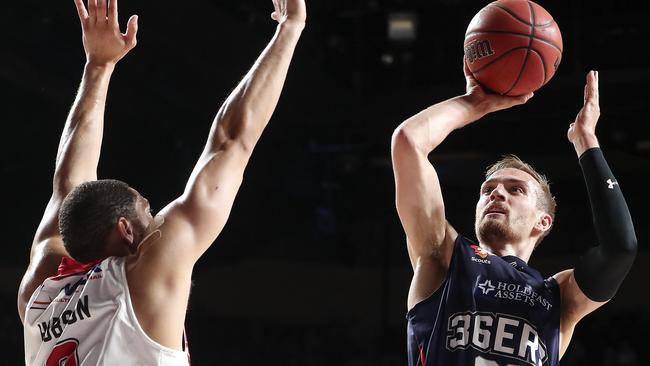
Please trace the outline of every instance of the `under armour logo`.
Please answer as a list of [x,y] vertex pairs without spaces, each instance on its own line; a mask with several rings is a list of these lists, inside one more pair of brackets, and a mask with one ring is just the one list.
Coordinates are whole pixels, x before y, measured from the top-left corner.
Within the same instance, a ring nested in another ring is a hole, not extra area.
[[618,182],[617,181],[613,181],[610,179],[608,179],[607,182],[608,183],[608,187],[609,189],[613,189],[614,187],[614,185],[618,185]]
[[492,285],[490,280],[486,280],[484,283],[480,283],[477,287],[481,289],[484,295],[486,295],[490,293],[488,292],[495,290],[495,286]]

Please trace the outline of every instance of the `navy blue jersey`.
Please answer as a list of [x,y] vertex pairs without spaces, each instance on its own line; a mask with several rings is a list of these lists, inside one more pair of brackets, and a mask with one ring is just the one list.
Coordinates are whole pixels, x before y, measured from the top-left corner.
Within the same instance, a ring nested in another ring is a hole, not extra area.
[[487,252],[460,234],[455,242],[449,269],[445,280],[432,296],[415,305],[407,314],[408,354],[410,366],[486,366],[537,365],[554,366],[559,365],[560,290],[554,278],[544,279],[539,272],[531,268],[522,260],[513,256],[498,257]]

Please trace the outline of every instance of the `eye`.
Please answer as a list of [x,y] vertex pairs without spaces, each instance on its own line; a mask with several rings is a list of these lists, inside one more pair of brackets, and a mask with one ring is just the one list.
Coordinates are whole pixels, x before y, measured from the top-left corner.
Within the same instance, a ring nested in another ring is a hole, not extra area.
[[514,186],[511,188],[511,192],[520,194],[524,194],[525,192],[523,188],[519,186]]

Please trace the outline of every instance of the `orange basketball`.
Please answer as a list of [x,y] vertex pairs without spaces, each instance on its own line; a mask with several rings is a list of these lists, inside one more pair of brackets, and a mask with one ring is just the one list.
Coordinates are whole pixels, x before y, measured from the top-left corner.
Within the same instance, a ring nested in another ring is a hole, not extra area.
[[479,11],[474,17],[467,28],[464,44],[465,61],[474,76],[482,86],[496,93],[512,96],[522,95],[536,90],[547,83],[554,75],[561,61],[563,44],[561,34],[557,24],[546,10],[534,2],[526,0],[499,0],[491,3]]

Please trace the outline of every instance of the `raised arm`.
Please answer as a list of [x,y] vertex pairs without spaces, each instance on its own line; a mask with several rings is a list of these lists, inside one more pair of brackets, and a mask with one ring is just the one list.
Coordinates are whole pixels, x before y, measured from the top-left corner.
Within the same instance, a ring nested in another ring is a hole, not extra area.
[[275,11],[272,16],[278,23],[276,33],[250,70],[220,108],[211,127],[207,143],[189,179],[182,195],[158,213],[157,230],[151,231],[154,238],[139,245],[137,254],[130,258],[127,270],[132,301],[141,326],[150,338],[163,345],[179,349],[190,288],[192,271],[197,260],[209,247],[218,236],[225,224],[242,181],[244,171],[255,145],[271,117],[279,98],[295,47],[305,24],[306,14],[304,0],[274,0]]
[[149,260],[162,266],[173,257],[175,267],[184,272],[191,269],[196,261],[213,242],[224,227],[243,177],[244,171],[254,147],[271,117],[280,96],[293,54],[306,20],[305,0],[274,0],[275,10],[271,16],[278,22],[276,33],[249,71],[220,108],[211,127],[206,145],[188,181],[183,195],[159,213],[166,221],[161,228],[162,238],[154,251],[148,253]]
[[441,102],[430,107],[403,122],[395,131],[392,137],[392,159],[396,189],[396,205],[399,216],[407,237],[408,252],[414,271],[414,275],[408,299],[409,309],[430,295],[437,289],[444,278],[449,264],[456,234],[453,228],[446,222],[444,204],[440,186],[435,169],[428,160],[428,156],[451,132],[479,119],[489,113],[526,102],[533,94],[517,97],[507,97],[487,93],[481,88],[465,66],[464,69],[467,82],[467,90],[466,94]]
[[565,271],[555,275],[561,289],[562,305],[560,354],[563,354],[568,346],[573,330],[579,320],[611,299],[629,271],[636,255],[637,242],[631,217],[619,185],[608,165],[600,148],[595,130],[600,115],[598,83],[598,72],[592,71],[587,74],[584,96],[584,104],[568,131],[568,139],[574,146],[587,188],[592,211],[592,217],[598,243],[580,258],[574,269]]
[[18,310],[22,320],[26,304],[33,292],[47,277],[55,275],[62,256],[67,255],[58,228],[58,214],[62,201],[73,188],[86,181],[95,180],[100,153],[103,131],[104,109],[110,78],[116,63],[136,45],[137,17],[130,18],[126,35],[120,32],[117,16],[117,1],[97,0],[89,0],[87,9],[81,0],[75,0],[83,34],[83,42],[87,59],[80,88],[73,106],[68,116],[60,141],[57,154],[53,179],[53,192],[33,240],[30,255],[30,263],[21,283],[18,296]]

